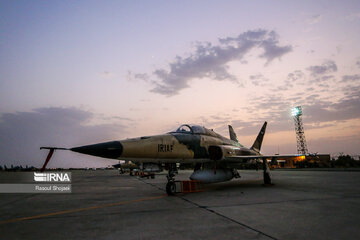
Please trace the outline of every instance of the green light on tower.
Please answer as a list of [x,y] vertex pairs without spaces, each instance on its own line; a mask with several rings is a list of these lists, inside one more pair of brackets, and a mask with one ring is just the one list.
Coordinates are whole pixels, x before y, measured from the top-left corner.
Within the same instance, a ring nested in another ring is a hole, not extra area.
[[296,117],[297,116],[301,116],[302,115],[302,111],[301,106],[298,106],[293,108],[292,107],[291,112],[292,116]]

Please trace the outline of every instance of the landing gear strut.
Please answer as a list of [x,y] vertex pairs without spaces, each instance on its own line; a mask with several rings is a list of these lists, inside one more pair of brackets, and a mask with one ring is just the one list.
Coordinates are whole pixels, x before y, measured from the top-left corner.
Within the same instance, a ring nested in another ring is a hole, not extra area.
[[233,169],[233,177],[236,178],[240,178],[241,177],[237,170],[235,169]]
[[270,174],[270,170],[268,164],[267,165],[267,161],[264,157],[263,162],[263,173],[264,185],[272,185]]
[[176,192],[175,176],[175,173],[177,173],[177,170],[176,163],[172,163],[174,164],[169,164],[169,166],[168,175],[166,176],[168,181],[166,185],[166,191],[169,196],[173,196]]

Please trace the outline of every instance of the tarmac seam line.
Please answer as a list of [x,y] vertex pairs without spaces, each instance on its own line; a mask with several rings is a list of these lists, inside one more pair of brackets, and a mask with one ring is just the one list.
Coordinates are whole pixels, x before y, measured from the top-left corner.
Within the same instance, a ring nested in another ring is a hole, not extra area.
[[140,178],[137,178],[138,180],[146,184],[158,189],[158,190],[165,191],[165,189],[161,188],[156,185],[145,181]]
[[[226,216],[215,211],[216,210],[209,209],[205,206],[201,206],[198,204],[181,196],[178,196],[174,195],[177,197],[201,209],[202,209],[226,219],[232,222],[242,226],[258,233],[265,236],[270,238],[274,240],[279,240],[261,231],[251,227],[245,224]],[[154,184],[146,182],[139,178],[138,179],[138,180],[162,191],[164,191],[165,190],[159,187]]]
[[216,212],[216,211],[205,206],[201,206],[198,204],[181,196],[176,196],[179,198],[180,198],[185,201],[196,206],[201,209],[203,209],[209,212],[219,216],[228,220],[232,222],[242,226],[258,233],[265,236],[270,238],[274,240],[278,240],[278,239],[267,234],[259,230],[247,225],[236,220],[226,216],[220,213]]

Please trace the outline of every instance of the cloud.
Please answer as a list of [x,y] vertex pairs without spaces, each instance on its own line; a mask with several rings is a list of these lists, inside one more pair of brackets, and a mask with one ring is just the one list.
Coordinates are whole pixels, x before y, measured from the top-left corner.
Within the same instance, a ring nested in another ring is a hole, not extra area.
[[276,33],[275,32],[271,32],[272,35],[274,35],[270,38],[263,41],[261,45],[264,49],[265,50],[263,54],[260,55],[260,57],[264,58],[267,60],[267,64],[276,58],[280,58],[287,53],[292,51],[292,46],[288,45],[289,46],[278,46],[278,37]]
[[356,13],[352,13],[345,16],[345,20],[350,21],[350,22],[355,21],[360,19],[360,12]]
[[281,85],[276,88],[272,89],[272,91],[284,91],[288,90],[294,86],[293,84],[297,84],[301,85],[305,84],[304,80],[305,78],[305,74],[300,70],[295,70],[287,75],[287,77],[283,84],[284,85]]
[[299,93],[300,97],[290,97],[286,95],[276,94],[271,94],[260,97],[253,97],[249,102],[248,108],[241,108],[253,117],[244,120],[244,116],[239,117],[231,116],[226,116],[222,113],[217,114],[212,116],[202,117],[202,121],[207,127],[215,129],[225,136],[228,134],[227,125],[231,123],[238,135],[239,139],[243,136],[257,135],[263,121],[268,121],[269,125],[268,133],[276,133],[284,131],[293,131],[293,121],[290,112],[291,106],[295,106],[299,105],[303,106],[304,118],[304,122],[306,130],[324,128],[338,125],[338,122],[357,119],[360,119],[360,97],[358,93],[359,88],[353,89],[353,94],[345,94],[345,97],[335,102],[321,99],[321,94],[315,93],[308,95],[304,92]]
[[312,25],[317,23],[321,21],[322,17],[322,15],[318,14],[316,15],[311,16],[308,20],[307,18],[306,22],[307,24]]
[[[278,93],[250,99],[248,106],[245,110],[250,114],[256,113],[257,119],[253,119],[248,122],[253,123],[262,120],[272,121],[273,131],[285,131],[290,118],[289,110],[292,106],[301,105],[304,109],[304,116],[306,119],[306,123],[311,125],[314,128],[320,128],[316,124],[325,122],[351,120],[352,119],[360,119],[360,99],[359,92],[360,86],[353,85],[352,87],[347,86],[339,89],[342,93],[342,99],[330,100],[322,99],[321,91],[330,87],[327,83],[328,81],[332,81],[336,78],[327,75],[319,77],[319,79],[324,82],[317,83],[322,87],[316,87],[316,92],[314,88],[307,88],[305,92],[301,92],[291,95]],[[346,76],[345,79],[349,81],[358,82],[358,76],[354,75]],[[242,134],[252,134],[254,129],[250,128]]]
[[356,75],[346,75],[342,76],[342,82],[356,82],[360,80],[360,75],[358,74],[354,74]]
[[148,74],[144,73],[145,74],[141,74],[137,73],[139,74],[134,74],[134,78],[137,79],[143,80],[144,81],[148,81],[149,79],[149,78]]
[[301,70],[296,70],[293,72],[288,74],[287,79],[288,80],[292,82],[296,82],[296,81],[304,79],[305,75]]
[[315,102],[319,100],[317,99],[321,96],[318,94],[313,94],[306,97],[306,99],[307,102]]
[[118,120],[125,121],[133,122],[134,120],[130,118],[125,117],[113,116],[108,118],[110,119],[114,119]]
[[254,48],[262,49],[263,51],[258,57],[266,60],[267,65],[276,58],[280,59],[284,55],[292,51],[292,46],[279,46],[279,35],[274,31],[259,29],[260,30],[248,31],[243,33],[236,37],[221,38],[216,46],[208,42],[197,44],[193,53],[186,57],[177,56],[169,65],[169,70],[163,69],[156,69],[152,74],[155,79],[151,81],[155,87],[150,91],[152,92],[170,96],[178,94],[180,90],[190,87],[189,80],[196,79],[209,78],[220,81],[231,81],[240,84],[235,76],[229,73],[227,64],[232,61],[237,61],[244,62],[244,55]]
[[360,58],[358,58],[357,62],[356,60],[356,64],[360,69]]
[[252,108],[252,110],[263,112],[263,110],[267,111],[274,110],[282,109],[286,108],[287,102],[285,98],[283,97],[281,93],[270,93],[268,94],[258,98],[253,98],[249,100],[250,104],[251,105],[247,106]]
[[106,71],[105,71],[101,73],[100,76],[102,78],[107,79],[111,79],[117,76],[116,75],[116,74],[112,72]]
[[319,90],[319,87],[321,88],[326,88],[326,89],[330,87],[329,83],[332,82],[334,82],[336,80],[334,76],[332,75],[323,75],[325,76],[320,76],[309,80],[308,83],[311,84],[316,84],[318,87],[317,89]]
[[251,80],[252,84],[256,85],[254,86],[259,86],[261,84],[266,84],[264,83],[269,81],[270,80],[266,78],[261,74],[257,74],[255,75],[250,75],[249,78]]
[[[94,118],[94,114],[90,112],[74,108],[61,108],[51,107],[49,108],[40,108],[30,112],[5,113],[1,114],[0,123],[0,149],[1,163],[9,165],[33,165],[38,167],[42,165],[46,154],[44,151],[40,151],[38,147],[45,146],[68,147],[73,147],[105,141],[115,140],[127,130],[122,124],[113,124],[87,125]],[[53,164],[63,167],[86,166],[96,165],[105,166],[112,163],[98,158],[95,160],[88,157],[83,158],[73,154],[69,155],[65,152],[62,152],[55,157],[69,156],[69,159],[62,159],[58,161],[53,161]],[[74,161],[75,156],[80,161]]]
[[336,103],[320,101],[315,103],[311,105],[304,106],[304,113],[306,116],[308,122],[320,122],[339,121],[360,118],[360,96],[348,99],[343,99]]
[[[341,89],[343,92],[345,96],[345,98],[349,99],[351,98],[355,98],[359,97],[360,89],[360,85],[354,85],[356,86],[350,85],[348,85],[346,86]],[[359,84],[358,81],[357,83]]]
[[[307,77],[302,70],[296,70],[288,74],[283,84],[279,86],[275,86],[271,91],[279,92],[286,91],[294,87],[294,85],[308,85],[317,84],[316,89],[319,91],[327,91],[330,87],[330,83],[335,82],[336,79],[335,76],[330,74],[331,73],[337,72],[338,68],[335,62],[331,60],[327,60],[320,65],[314,65],[306,68],[310,73],[311,77]],[[310,92],[315,88],[308,88]]]
[[134,72],[128,71],[126,76],[127,80],[132,81],[137,80],[141,80],[147,82],[149,81],[149,75],[145,73],[134,73],[136,74],[132,73]]
[[315,77],[321,75],[336,72],[337,70],[337,66],[335,62],[331,60],[326,60],[328,61],[324,61],[322,65],[316,65],[308,67],[307,70],[310,71],[311,75]]
[[[319,95],[314,94],[307,97],[302,105],[305,119],[304,121],[307,125],[307,129],[314,128],[320,128],[325,127],[324,122],[341,121],[355,119],[360,119],[360,97],[349,98],[343,99],[336,103],[333,103],[329,101],[322,101],[318,99]],[[262,114],[262,117],[246,123],[242,123],[243,126],[250,126],[258,125],[258,121],[265,120],[272,122],[272,132],[282,131],[291,129],[291,123],[290,119],[289,106],[282,104],[280,108],[272,106],[274,104],[258,104],[258,111],[267,110],[266,114]],[[243,135],[255,134],[256,128],[249,127],[249,128],[240,129]]]

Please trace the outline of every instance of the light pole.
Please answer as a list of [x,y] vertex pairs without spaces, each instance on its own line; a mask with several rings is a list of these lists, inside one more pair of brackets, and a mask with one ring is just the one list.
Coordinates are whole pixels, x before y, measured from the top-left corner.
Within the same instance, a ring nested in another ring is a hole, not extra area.
[[301,106],[297,106],[291,109],[291,113],[294,119],[295,125],[296,136],[297,142],[297,150],[299,154],[308,154],[308,151],[303,127],[302,120],[301,115],[302,117],[302,110]]

